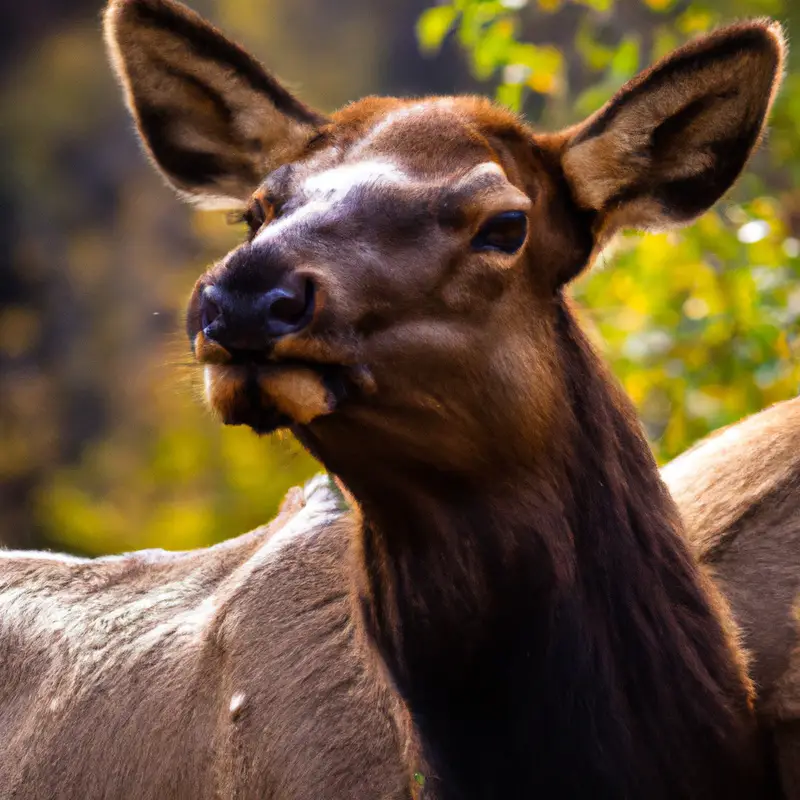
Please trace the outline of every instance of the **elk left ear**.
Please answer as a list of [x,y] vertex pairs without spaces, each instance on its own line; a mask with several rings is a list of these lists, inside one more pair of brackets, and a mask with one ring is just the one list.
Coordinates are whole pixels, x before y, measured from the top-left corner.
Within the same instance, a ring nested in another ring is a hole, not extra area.
[[729,26],[680,48],[626,84],[607,105],[581,125],[565,133],[562,165],[578,206],[598,212],[597,238],[603,240],[621,228],[661,230],[688,223],[714,204],[736,180],[759,141],[782,75],[785,46],[780,24],[767,20],[757,20]]
[[155,166],[184,198],[204,207],[242,208],[267,174],[298,155],[326,121],[322,115],[307,107],[261,66],[258,61],[177,0],[110,0],[105,13],[105,34],[109,53],[142,141]]

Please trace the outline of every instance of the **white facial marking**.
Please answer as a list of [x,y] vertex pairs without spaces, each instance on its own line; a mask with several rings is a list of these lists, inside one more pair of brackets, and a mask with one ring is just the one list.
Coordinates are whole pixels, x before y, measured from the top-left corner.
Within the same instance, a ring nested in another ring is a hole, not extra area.
[[305,181],[302,188],[307,201],[304,205],[287,215],[276,220],[264,228],[255,238],[253,244],[257,245],[279,236],[298,224],[311,218],[319,218],[328,213],[340,203],[355,189],[384,182],[398,184],[407,182],[408,178],[401,169],[387,161],[368,160],[340,165],[311,176]]
[[280,236],[287,230],[310,218],[320,216],[330,210],[332,204],[322,201],[314,201],[305,204],[291,213],[276,220],[265,227],[254,239],[253,247]]
[[401,183],[407,180],[405,173],[392,163],[383,161],[363,161],[341,165],[311,176],[303,184],[304,191],[309,200],[317,200],[333,203],[340,202],[354,189],[369,184],[384,182]]

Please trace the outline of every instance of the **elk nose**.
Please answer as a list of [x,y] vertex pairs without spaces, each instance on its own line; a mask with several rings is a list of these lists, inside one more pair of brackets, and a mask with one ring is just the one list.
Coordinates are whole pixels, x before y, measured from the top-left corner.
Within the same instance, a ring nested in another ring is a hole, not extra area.
[[200,316],[203,333],[206,338],[216,342],[233,354],[263,352],[271,347],[274,341],[284,336],[304,330],[310,323],[314,314],[315,296],[314,284],[307,278],[293,273],[285,276],[279,284],[264,292],[238,292],[229,290],[219,285],[207,286],[202,292],[200,299]]

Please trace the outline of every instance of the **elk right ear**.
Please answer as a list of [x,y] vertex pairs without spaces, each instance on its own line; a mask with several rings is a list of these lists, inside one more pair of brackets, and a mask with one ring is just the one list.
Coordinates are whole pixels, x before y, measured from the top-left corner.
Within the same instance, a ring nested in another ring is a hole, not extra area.
[[584,123],[563,134],[562,166],[578,206],[597,212],[597,237],[601,241],[621,228],[662,230],[688,223],[715,203],[734,183],[760,139],[782,76],[785,48],[781,26],[766,19],[730,25],[677,50],[626,84],[605,107]]
[[253,58],[191,10],[173,0],[111,0],[105,13],[105,35],[110,57],[125,92],[127,104],[137,124],[139,134],[156,166],[182,195],[204,207],[234,208],[243,206],[268,172],[297,156],[326,120],[294,97]]

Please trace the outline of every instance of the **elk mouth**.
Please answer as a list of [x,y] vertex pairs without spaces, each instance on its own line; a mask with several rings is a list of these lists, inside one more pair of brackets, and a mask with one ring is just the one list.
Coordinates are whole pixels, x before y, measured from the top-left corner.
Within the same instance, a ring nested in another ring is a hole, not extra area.
[[332,413],[359,391],[358,370],[348,366],[297,359],[285,359],[274,361],[259,358],[247,359],[237,358],[225,364],[205,364],[205,392],[208,403],[226,425],[245,425],[261,435],[270,434],[280,429],[308,425],[316,419]]

